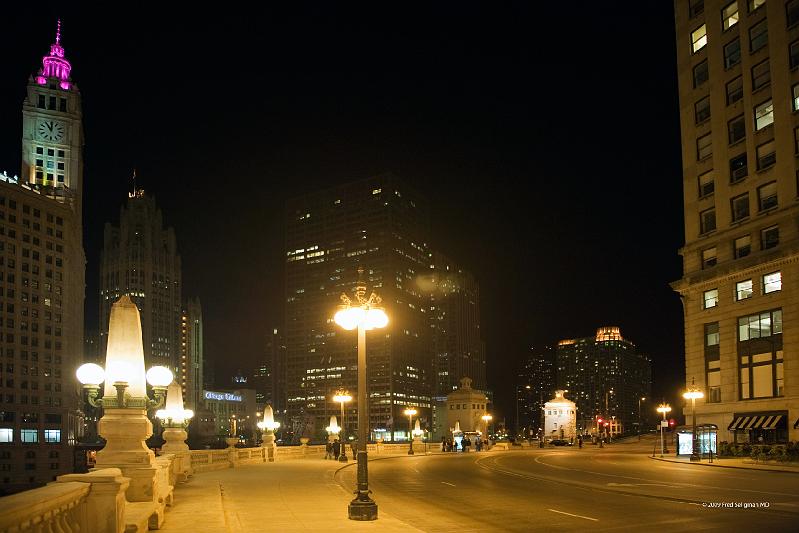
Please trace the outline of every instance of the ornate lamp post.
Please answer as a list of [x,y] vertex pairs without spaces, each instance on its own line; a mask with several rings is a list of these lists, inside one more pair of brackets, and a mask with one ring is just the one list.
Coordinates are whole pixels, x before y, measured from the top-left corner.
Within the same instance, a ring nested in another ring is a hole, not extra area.
[[413,444],[413,432],[412,417],[417,414],[417,410],[413,408],[409,407],[402,412],[409,417],[409,429],[408,434],[410,446],[409,447],[408,455],[414,455]]
[[184,481],[192,474],[190,451],[188,446],[185,442],[188,436],[186,430],[194,414],[192,410],[184,409],[181,386],[174,380],[169,386],[167,391],[166,408],[157,410],[156,415],[160,420],[164,430],[162,434],[165,443],[162,447],[162,452],[175,454],[177,464],[177,470]]
[[352,396],[348,393],[344,391],[339,391],[333,398],[334,402],[339,402],[341,406],[341,421],[342,419],[341,428],[341,453],[339,457],[339,462],[348,462],[345,443],[346,435],[346,428],[344,408],[344,403],[350,402],[352,400]]
[[[92,363],[82,365],[77,371],[77,377],[87,392],[88,402],[93,406],[103,408],[103,415],[98,423],[98,433],[106,439],[106,446],[98,452],[96,466],[100,468],[119,467],[124,476],[132,478],[126,496],[129,501],[152,501],[156,482],[157,467],[154,454],[146,445],[145,440],[153,434],[152,424],[147,416],[147,408],[159,408],[163,405],[167,389],[173,378],[171,371],[164,367],[153,367],[145,373],[140,317],[136,306],[126,294],[113,304],[109,320],[109,330],[105,368]],[[146,387],[147,381],[153,387],[154,399],[148,397]],[[99,398],[100,387],[104,383],[104,397]]]
[[686,399],[690,399],[692,406],[692,416],[693,420],[692,437],[692,454],[690,458],[692,462],[701,460],[698,451],[698,446],[696,426],[696,422],[695,401],[704,397],[703,393],[694,383],[694,378],[692,378],[692,384],[682,396]]
[[362,279],[363,267],[358,268],[359,279],[354,292],[354,298],[350,299],[345,293],[341,295],[342,303],[334,318],[337,324],[347,330],[358,329],[358,424],[357,471],[357,495],[350,503],[348,509],[349,518],[355,520],[377,520],[377,504],[369,497],[367,461],[368,415],[367,390],[366,330],[382,328],[388,324],[388,317],[380,305],[381,299],[374,292],[366,298],[366,287]]
[[267,404],[264,410],[263,420],[255,425],[262,430],[263,434],[262,445],[267,451],[265,459],[269,462],[273,462],[275,457],[275,438],[274,431],[280,427],[280,423],[275,421],[271,405]]
[[661,453],[660,457],[663,457],[664,451],[664,443],[663,428],[665,424],[666,420],[666,415],[671,411],[671,407],[667,403],[663,403],[658,406],[657,411],[662,414],[663,420],[661,424],[660,430],[661,436]]

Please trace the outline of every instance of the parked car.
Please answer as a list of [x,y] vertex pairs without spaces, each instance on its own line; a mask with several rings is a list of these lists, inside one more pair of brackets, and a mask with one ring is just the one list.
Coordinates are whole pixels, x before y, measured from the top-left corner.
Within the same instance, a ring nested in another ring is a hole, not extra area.
[[569,441],[564,439],[554,439],[550,441],[551,444],[555,446],[570,446],[573,444]]

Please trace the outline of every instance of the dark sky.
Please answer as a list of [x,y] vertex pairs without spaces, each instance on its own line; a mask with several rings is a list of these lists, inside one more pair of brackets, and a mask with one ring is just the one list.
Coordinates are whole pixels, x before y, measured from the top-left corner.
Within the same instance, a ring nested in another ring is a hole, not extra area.
[[155,196],[168,224],[174,226],[183,263],[184,295],[199,295],[203,304],[207,350],[215,358],[220,383],[240,367],[249,368],[262,349],[264,331],[282,322],[284,199],[330,185],[389,171],[403,178],[429,198],[432,207],[433,244],[474,273],[481,284],[483,331],[487,346],[489,383],[496,389],[498,416],[512,418],[512,392],[503,386],[529,347],[592,334],[599,325],[615,325],[652,358],[655,396],[674,396],[684,375],[682,309],[668,284],[682,275],[678,249],[683,241],[680,151],[672,2],[576,2],[568,9],[563,2],[447,3],[438,5],[377,3],[368,8],[307,3],[222,11],[223,3],[210,10],[139,6],[126,11],[16,2],[0,21],[4,44],[0,53],[0,168],[19,173],[21,108],[27,80],[54,38],[56,16],[63,19],[62,41],[83,97],[85,132],[85,245],[87,256],[87,326],[97,325],[98,260],[104,222],[117,220],[135,166],[144,188]]

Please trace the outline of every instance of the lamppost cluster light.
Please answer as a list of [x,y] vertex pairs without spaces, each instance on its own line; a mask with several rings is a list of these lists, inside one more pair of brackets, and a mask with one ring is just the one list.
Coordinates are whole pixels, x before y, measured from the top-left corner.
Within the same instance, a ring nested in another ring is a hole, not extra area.
[[186,428],[194,414],[192,410],[184,408],[181,387],[176,381],[172,381],[168,387],[167,392],[165,408],[157,410],[155,416],[161,420],[163,426],[167,428]]
[[417,410],[415,408],[409,407],[402,412],[409,417],[409,429],[408,433],[409,439],[409,446],[408,455],[414,455],[413,444],[413,430],[412,417],[417,414]]
[[[139,394],[133,395],[128,390],[130,386],[129,377],[135,374],[133,366],[124,361],[111,361],[106,369],[94,363],[87,363],[80,366],[76,372],[77,378],[87,392],[87,400],[92,407],[115,408],[158,408],[164,405],[167,389],[174,377],[172,373],[168,368],[161,366],[155,366],[146,371],[146,380],[153,387],[154,399],[150,399],[139,390]],[[107,392],[110,386],[114,387],[117,394],[100,398],[99,393],[101,386],[105,381]]]
[[344,403],[352,402],[352,397],[347,391],[338,391],[334,397],[333,395],[333,401],[340,403],[341,409],[341,452],[339,458],[339,462],[348,462],[345,443],[346,441],[346,425],[345,420]]
[[363,278],[363,267],[358,267],[359,279],[354,291],[354,297],[350,298],[345,294],[340,295],[342,303],[334,318],[334,322],[346,330],[358,329],[358,434],[357,457],[357,495],[350,503],[348,509],[349,520],[377,520],[377,504],[369,497],[367,459],[367,429],[368,425],[367,410],[367,377],[366,332],[368,330],[385,327],[388,323],[388,317],[380,304],[382,299],[373,292],[366,298],[366,288]]
[[657,412],[662,414],[663,419],[661,423],[660,431],[661,435],[661,457],[663,457],[664,451],[664,442],[663,429],[666,424],[666,418],[667,414],[671,411],[671,407],[667,403],[662,403],[656,408]]
[[698,452],[698,446],[696,426],[696,413],[695,404],[697,399],[704,398],[704,393],[699,388],[695,386],[694,379],[693,377],[692,382],[683,396],[686,400],[691,400],[693,424],[692,433],[692,453],[690,459],[692,461],[700,461],[700,456]]

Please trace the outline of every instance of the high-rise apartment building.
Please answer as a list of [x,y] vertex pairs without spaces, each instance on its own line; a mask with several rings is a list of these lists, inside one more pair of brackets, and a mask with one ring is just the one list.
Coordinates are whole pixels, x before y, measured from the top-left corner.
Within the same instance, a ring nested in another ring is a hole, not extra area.
[[266,335],[264,354],[254,371],[249,385],[256,390],[256,402],[261,405],[270,404],[275,414],[285,415],[285,384],[286,348],[282,333],[280,333],[278,328],[274,328]]
[[799,346],[799,203],[799,164],[799,9],[799,0],[762,0],[716,1],[676,0],[675,11],[682,150],[685,226],[685,245],[680,251],[683,258],[683,278],[672,285],[681,297],[684,309],[686,386],[694,382],[706,396],[697,402],[697,423],[717,425],[719,441],[774,441],[799,440],[799,361],[793,348]]
[[640,418],[647,418],[641,414],[641,398],[649,398],[651,390],[651,361],[647,356],[639,352],[635,345],[622,337],[618,327],[600,327],[594,337],[561,340],[556,347],[556,374],[557,388],[568,391],[569,398],[576,403],[578,428],[586,429],[592,427],[592,422],[598,414],[613,420],[615,427],[620,422],[622,432],[634,432],[638,426]]
[[543,411],[544,405],[554,394],[556,388],[555,367],[555,348],[551,346],[544,346],[540,348],[533,347],[527,357],[523,360],[517,376],[516,389],[516,434],[528,437],[535,436],[543,426]]
[[30,488],[53,480],[54,476],[73,471],[73,449],[83,427],[79,401],[81,391],[73,372],[82,360],[85,259],[82,242],[83,130],[80,92],[70,76],[71,66],[61,46],[60,21],[55,40],[38,73],[30,77],[22,110],[22,166],[20,178],[0,174],[0,448],[0,491],[9,492]]
[[184,404],[187,409],[198,409],[203,399],[204,379],[203,375],[204,367],[203,330],[202,309],[199,298],[188,298],[181,312],[180,367],[176,379],[180,380]]
[[108,336],[108,325],[111,306],[123,295],[129,295],[140,311],[144,346],[145,363],[148,367],[158,365],[167,366],[180,376],[181,346],[181,261],[178,252],[173,228],[164,228],[162,213],[157,207],[154,198],[139,189],[129,194],[126,205],[121,208],[119,227],[105,224],[104,245],[100,260],[100,342],[101,358],[105,358]]
[[[387,328],[367,332],[368,384],[370,430],[404,431],[407,418],[401,412],[409,405],[417,406],[424,424],[430,424],[430,401],[434,383],[430,343],[429,297],[424,290],[424,277],[430,269],[427,203],[408,186],[392,176],[381,176],[333,187],[290,200],[286,209],[286,388],[289,431],[320,437],[331,414],[339,414],[340,406],[331,399],[340,387],[355,393],[357,384],[357,335],[338,327],[332,320],[343,291],[351,296],[358,277],[357,268],[363,266],[367,290],[379,293],[390,320]],[[345,406],[353,428],[358,405],[356,400]]]

